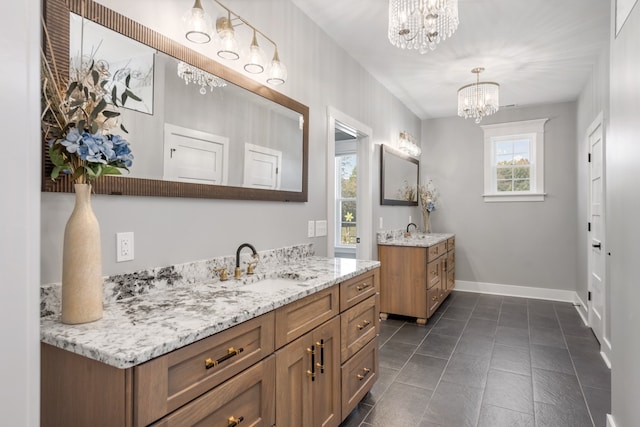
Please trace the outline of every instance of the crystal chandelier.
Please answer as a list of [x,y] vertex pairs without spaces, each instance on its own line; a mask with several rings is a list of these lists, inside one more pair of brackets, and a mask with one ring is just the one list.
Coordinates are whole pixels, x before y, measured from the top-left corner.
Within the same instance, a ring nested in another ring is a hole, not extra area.
[[193,83],[201,86],[199,92],[204,95],[206,92],[207,86],[212,92],[214,88],[227,86],[227,84],[224,80],[200,69],[184,62],[180,61],[177,68],[177,75],[186,82],[185,84]]
[[394,46],[404,49],[417,49],[423,54],[430,50],[434,50],[437,44],[453,34],[458,26],[458,0],[389,0],[389,14],[388,37],[390,41]]
[[499,109],[499,84],[492,82],[479,82],[479,75],[485,68],[479,67],[471,70],[477,77],[476,82],[462,87],[458,91],[458,116],[466,118],[474,118],[476,123],[480,123],[483,117],[496,113]]
[[[244,60],[244,71],[253,74],[261,74],[267,69],[267,63],[264,52],[258,42],[258,34],[273,45],[273,56],[268,68],[269,75],[266,80],[268,84],[277,85],[283,84],[287,78],[287,69],[280,59],[277,46],[275,42],[240,16],[232,11],[217,0],[212,0],[226,12],[215,21],[215,33],[212,23],[212,19],[204,9],[200,0],[195,0],[193,7],[187,11],[183,17],[186,32],[185,37],[190,41],[196,43],[208,43],[212,39],[211,35],[216,33],[217,55],[226,60]],[[252,31],[252,37],[245,56],[241,54],[235,30],[239,25],[244,25]]]
[[405,131],[406,132],[400,132],[399,137],[399,144],[398,149],[403,152],[411,156],[416,157],[420,156],[421,152],[421,148],[415,143],[415,139],[412,135]]

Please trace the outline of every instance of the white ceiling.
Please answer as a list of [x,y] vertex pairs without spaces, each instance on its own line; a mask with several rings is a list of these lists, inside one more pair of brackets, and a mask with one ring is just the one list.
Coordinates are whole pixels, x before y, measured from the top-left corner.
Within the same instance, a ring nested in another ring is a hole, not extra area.
[[459,27],[452,37],[440,43],[435,50],[422,55],[416,50],[405,51],[391,45],[387,38],[388,0],[293,0],[295,4],[421,119],[456,116],[457,88],[476,80],[470,70],[476,67],[486,68],[480,80],[495,81],[501,85],[500,104],[522,106],[575,100],[583,88],[600,53],[609,43],[610,4],[609,0],[459,0]]

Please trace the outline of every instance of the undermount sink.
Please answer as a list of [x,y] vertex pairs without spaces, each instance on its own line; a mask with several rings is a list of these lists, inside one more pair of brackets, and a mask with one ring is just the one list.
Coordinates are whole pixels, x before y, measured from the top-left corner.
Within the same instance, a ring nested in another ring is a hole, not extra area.
[[301,281],[287,278],[275,277],[277,278],[267,278],[251,283],[240,286],[242,290],[250,291],[255,292],[276,292],[285,289],[293,287],[308,287],[310,284],[301,283]]

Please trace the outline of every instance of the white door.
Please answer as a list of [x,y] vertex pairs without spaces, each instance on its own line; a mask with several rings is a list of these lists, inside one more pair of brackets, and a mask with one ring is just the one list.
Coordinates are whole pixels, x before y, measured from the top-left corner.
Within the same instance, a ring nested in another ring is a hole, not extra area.
[[603,128],[601,120],[590,127],[588,137],[590,157],[589,178],[589,218],[590,226],[589,239],[590,249],[588,266],[589,270],[589,287],[590,297],[588,315],[589,324],[600,343],[603,342],[605,300],[606,296],[605,289],[605,275],[604,224],[603,141]]
[[226,185],[228,174],[228,138],[165,123],[164,146],[164,171],[163,176],[164,180],[221,185]]
[[280,189],[281,175],[282,151],[274,150],[268,148],[247,143],[245,143],[244,180],[243,187],[266,189]]

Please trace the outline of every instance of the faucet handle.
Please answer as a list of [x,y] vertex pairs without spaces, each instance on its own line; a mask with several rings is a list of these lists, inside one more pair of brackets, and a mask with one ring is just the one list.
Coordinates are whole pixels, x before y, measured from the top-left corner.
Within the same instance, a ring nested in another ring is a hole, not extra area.
[[255,260],[248,262],[246,262],[247,266],[247,269],[246,274],[251,275],[249,274],[254,274],[254,268],[259,262],[258,256],[254,254],[253,259]]
[[227,267],[223,267],[225,266],[221,267],[212,269],[214,270],[212,271],[217,272],[219,273],[219,277],[221,281],[225,281],[228,280],[228,276]]

